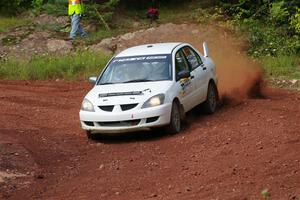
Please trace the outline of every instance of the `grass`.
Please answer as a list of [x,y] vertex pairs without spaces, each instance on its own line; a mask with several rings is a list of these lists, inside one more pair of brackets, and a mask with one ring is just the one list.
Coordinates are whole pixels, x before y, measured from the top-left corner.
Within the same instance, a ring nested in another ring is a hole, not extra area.
[[101,52],[81,51],[77,51],[62,57],[60,56],[42,56],[36,57],[29,61],[23,61],[15,59],[11,59],[7,61],[0,61],[0,78],[6,79],[17,80],[48,80],[54,79],[77,80],[83,80],[87,78],[92,75],[98,75],[110,58],[111,56]]
[[170,23],[168,22],[177,23],[182,23],[189,22],[192,20],[190,12],[187,12],[187,10],[193,10],[196,8],[191,8],[192,4],[187,4],[189,5],[184,6],[184,8],[180,7],[177,6],[172,8],[163,6],[159,10],[160,13],[159,20],[160,23]]
[[6,32],[10,29],[16,27],[26,25],[30,23],[30,20],[26,19],[11,17],[0,17],[0,32]]
[[111,37],[113,36],[113,32],[108,30],[102,29],[100,30],[95,32],[89,33],[87,38],[85,40],[85,44],[90,45],[101,41],[102,39]]
[[272,77],[290,79],[300,79],[300,59],[299,55],[281,55],[277,57],[264,57],[260,58],[260,59],[265,70],[265,72],[268,77]]
[[66,25],[63,25],[58,23],[54,23],[52,24],[48,24],[36,25],[36,29],[39,30],[41,30],[46,31],[46,30],[59,32],[59,31],[63,32],[66,27]]

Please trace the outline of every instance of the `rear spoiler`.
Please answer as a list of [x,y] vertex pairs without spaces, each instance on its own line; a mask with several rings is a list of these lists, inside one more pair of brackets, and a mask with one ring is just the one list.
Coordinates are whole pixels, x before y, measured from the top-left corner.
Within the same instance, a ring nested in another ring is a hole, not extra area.
[[209,57],[209,50],[207,42],[204,42],[203,45],[204,57]]

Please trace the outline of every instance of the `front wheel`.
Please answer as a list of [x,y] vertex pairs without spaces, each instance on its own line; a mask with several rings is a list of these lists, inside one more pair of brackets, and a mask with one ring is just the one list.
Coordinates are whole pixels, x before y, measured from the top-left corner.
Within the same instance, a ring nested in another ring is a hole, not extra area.
[[207,98],[203,105],[204,112],[207,114],[211,114],[215,112],[217,106],[218,94],[217,88],[214,83],[210,82],[208,88],[207,94]]
[[174,134],[178,133],[181,129],[181,117],[179,108],[178,103],[174,102],[173,101],[171,113],[170,123],[167,127],[167,131],[172,134]]

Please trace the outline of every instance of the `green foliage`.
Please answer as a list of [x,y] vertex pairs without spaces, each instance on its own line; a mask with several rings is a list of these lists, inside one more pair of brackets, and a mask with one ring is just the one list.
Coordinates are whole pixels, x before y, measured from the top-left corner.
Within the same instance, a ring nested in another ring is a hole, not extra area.
[[258,4],[257,3],[250,0],[228,1],[224,0],[222,0],[219,5],[223,8],[226,15],[233,16],[238,16],[238,18],[248,18],[255,14],[256,15],[260,15],[263,13],[265,13],[265,7]]
[[68,4],[66,2],[62,3],[58,3],[59,2],[55,3],[48,3],[43,5],[42,10],[48,14],[50,15],[61,16],[65,16],[67,12],[68,6]]
[[294,29],[296,33],[300,34],[300,8],[297,8],[297,12],[292,16],[291,16],[290,20],[290,24]]
[[92,75],[98,75],[110,58],[111,56],[100,52],[80,51],[71,53],[63,57],[61,56],[42,56],[33,58],[31,61],[22,61],[14,59],[11,59],[7,61],[0,61],[0,78],[5,79],[35,80],[58,79],[56,78],[63,79],[71,80],[78,79],[85,79]]
[[115,9],[118,4],[119,4],[120,0],[109,0],[109,1],[105,3],[105,7],[112,9]]
[[68,4],[66,0],[48,0],[48,4]]
[[[102,4],[85,4],[85,12],[89,19],[96,20],[98,20],[101,25],[102,23],[99,19],[98,13],[100,13],[103,18],[106,22],[111,22],[115,9],[119,2],[119,0],[111,0],[107,2]],[[98,11],[96,12],[95,13],[95,8]]]
[[248,0],[230,1],[222,0],[225,2],[220,4],[224,15],[229,15],[231,20],[226,21],[231,21],[236,25],[250,33],[249,40],[250,44],[249,53],[254,57],[271,56],[300,54],[300,15],[297,1],[293,0],[288,2],[284,0],[258,0],[254,1]]
[[[291,16],[295,13],[297,8],[299,8],[300,4],[299,0],[289,0],[291,1],[283,0],[243,0],[235,1],[221,0],[219,5],[222,7],[225,14],[233,17],[240,20],[247,19],[254,19],[268,21],[272,22],[274,25],[281,26],[287,24],[289,24],[289,20]],[[287,25],[285,28],[289,28]]]
[[0,3],[0,11],[1,15],[6,15],[4,14],[9,15],[14,14],[20,9],[18,9],[20,5],[24,0],[1,0]]
[[40,14],[42,8],[43,2],[43,0],[32,0],[31,4],[34,10],[33,11],[36,16]]
[[288,11],[286,7],[284,7],[284,1],[278,1],[280,2],[275,2],[271,4],[270,12],[270,16],[273,21],[274,22],[280,24],[281,24],[288,21],[289,12]]
[[[199,16],[196,15],[196,19],[202,19],[197,21],[201,23],[212,20],[222,27],[233,31],[238,34],[245,34],[249,41],[249,46],[248,53],[252,56],[256,58],[261,62],[267,76],[272,78],[295,79],[300,79],[300,10],[299,8],[300,2],[295,0],[288,1],[284,0],[242,0],[236,1],[226,0],[222,0],[223,3],[219,4],[220,8],[211,13],[200,9]],[[269,198],[269,190],[263,190],[261,194],[265,200]]]
[[284,32],[274,26],[270,25],[266,26],[266,22],[261,22],[257,20],[247,20],[246,22],[244,21],[243,25],[247,28],[250,33],[249,41],[250,45],[249,53],[255,57],[266,56],[270,56],[287,55],[296,54],[300,52],[300,38],[298,35],[290,36],[290,37]]

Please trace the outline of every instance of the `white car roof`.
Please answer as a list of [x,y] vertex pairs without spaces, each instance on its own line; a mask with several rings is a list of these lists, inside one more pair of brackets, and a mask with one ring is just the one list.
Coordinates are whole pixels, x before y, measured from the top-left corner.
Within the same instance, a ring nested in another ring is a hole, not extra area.
[[115,56],[117,57],[126,57],[131,56],[150,55],[167,54],[171,54],[173,49],[183,43],[157,43],[153,44],[148,44],[137,46],[136,46],[126,49]]

